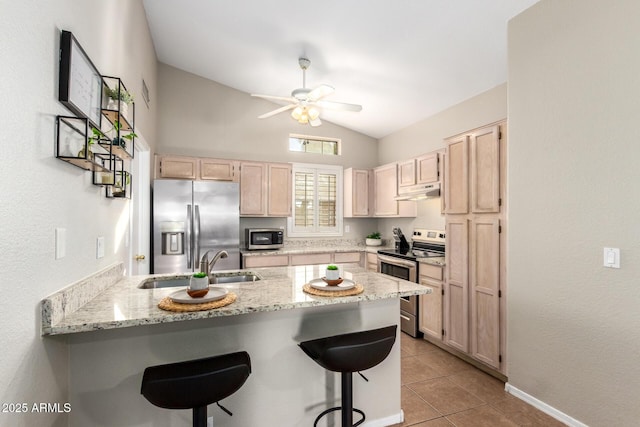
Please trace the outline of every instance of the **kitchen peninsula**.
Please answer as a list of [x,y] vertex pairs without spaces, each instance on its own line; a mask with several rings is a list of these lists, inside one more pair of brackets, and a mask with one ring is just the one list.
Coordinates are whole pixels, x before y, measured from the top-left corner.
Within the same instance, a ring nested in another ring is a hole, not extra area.
[[[139,289],[139,284],[154,276],[121,277],[122,265],[118,265],[64,289],[43,301],[43,335],[67,341],[70,352],[70,426],[92,425],[99,426],[189,425],[190,411],[169,411],[152,406],[139,394],[142,372],[148,366],[244,350],[251,355],[252,373],[244,387],[223,403],[235,414],[231,418],[211,404],[208,411],[216,426],[281,425],[285,426],[310,425],[317,414],[340,400],[339,376],[322,370],[297,347],[298,342],[319,337],[398,324],[399,297],[429,293],[431,288],[368,271],[356,264],[340,265],[344,277],[363,285],[364,293],[344,297],[320,297],[307,294],[301,288],[311,280],[323,276],[325,265],[317,265],[246,269],[262,278],[252,283],[231,283],[224,286],[237,295],[237,300],[229,306],[207,311],[180,313],[166,312],[157,307],[158,302],[177,288]],[[354,380],[354,404],[366,412],[369,426],[388,425],[401,421],[400,396],[400,344],[399,338],[386,361],[366,372],[369,382]],[[97,295],[90,295],[92,288],[101,289]]]

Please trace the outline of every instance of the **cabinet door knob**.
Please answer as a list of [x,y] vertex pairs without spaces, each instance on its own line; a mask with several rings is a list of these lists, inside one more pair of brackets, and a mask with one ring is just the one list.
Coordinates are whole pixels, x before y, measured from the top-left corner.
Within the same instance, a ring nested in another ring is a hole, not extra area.
[[137,254],[139,255],[135,255],[134,258],[137,261],[141,261],[145,259],[145,255],[141,254]]

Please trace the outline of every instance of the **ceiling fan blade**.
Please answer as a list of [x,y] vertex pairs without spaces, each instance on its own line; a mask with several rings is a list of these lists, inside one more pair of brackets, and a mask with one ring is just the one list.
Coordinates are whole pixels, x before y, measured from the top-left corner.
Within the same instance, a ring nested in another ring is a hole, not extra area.
[[314,101],[318,100],[323,97],[327,96],[333,93],[335,90],[333,87],[325,84],[321,84],[310,91],[307,96],[310,101]]
[[313,127],[316,127],[321,125],[322,123],[319,117],[315,119],[309,120],[309,124]]
[[297,102],[296,98],[289,97],[275,96],[269,95],[255,94],[251,94],[252,97],[257,97],[270,100],[276,100],[290,102]]
[[362,106],[361,105],[345,103],[340,102],[328,101],[317,101],[316,104],[320,107],[333,110],[346,111],[351,111],[358,112],[362,110]]
[[296,107],[296,104],[291,104],[284,106],[261,115],[257,118],[262,119],[267,118]]

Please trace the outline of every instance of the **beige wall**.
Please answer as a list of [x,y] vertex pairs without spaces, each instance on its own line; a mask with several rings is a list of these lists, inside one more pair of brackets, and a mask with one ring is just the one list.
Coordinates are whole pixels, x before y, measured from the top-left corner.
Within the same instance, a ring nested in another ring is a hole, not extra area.
[[[640,218],[640,169],[637,164],[640,157],[640,32],[636,21],[640,13],[640,2],[633,0],[603,1],[597,0],[544,0],[509,22],[509,173],[508,348],[508,383],[589,426],[637,426],[640,419],[640,407],[637,403],[640,387]],[[621,248],[621,269],[603,268],[603,247]]]
[[[245,93],[164,64],[159,64],[158,127],[157,153],[187,155],[262,161],[338,164],[347,167],[375,167],[377,160],[376,140],[359,133],[325,122],[319,127],[298,124],[285,112],[267,119],[257,119],[259,115],[279,107],[271,102],[251,97]],[[342,138],[342,155],[338,157],[303,153],[288,152],[288,137],[290,133]]]
[[[128,202],[121,200],[106,200],[103,188],[91,185],[91,174],[55,158],[55,116],[71,114],[58,101],[58,66],[60,30],[65,29],[73,32],[100,72],[122,77],[128,88],[138,95],[143,76],[151,90],[155,89],[155,56],[141,1],[60,0],[53,2],[30,1],[2,2],[0,17],[0,85],[3,101],[0,105],[0,115],[3,119],[0,128],[0,255],[0,282],[4,297],[0,314],[0,341],[4,349],[0,352],[0,402],[7,403],[33,403],[64,403],[68,401],[68,351],[64,339],[40,338],[40,302],[42,298],[79,279],[127,257],[126,237],[129,211]],[[0,411],[0,426],[66,426],[66,414],[44,413],[11,414]],[[139,131],[150,141],[155,137],[155,113],[142,106],[136,116]],[[66,257],[54,260],[54,231],[56,227],[66,228]],[[105,236],[105,257],[99,260],[94,256],[97,236]]]
[[[478,95],[379,140],[378,164],[383,164],[408,159],[428,152],[445,148],[443,140],[448,137],[491,123],[507,118],[507,84],[505,83]],[[440,214],[440,198],[418,202],[418,217],[412,218],[380,219],[377,226],[384,237],[391,237],[393,227],[400,226],[407,235],[415,228],[444,229],[444,216]]]
[[380,164],[407,159],[428,152],[444,148],[443,139],[506,118],[507,114],[507,84],[505,83],[466,100],[430,117],[424,119],[408,127],[380,139],[378,160]]

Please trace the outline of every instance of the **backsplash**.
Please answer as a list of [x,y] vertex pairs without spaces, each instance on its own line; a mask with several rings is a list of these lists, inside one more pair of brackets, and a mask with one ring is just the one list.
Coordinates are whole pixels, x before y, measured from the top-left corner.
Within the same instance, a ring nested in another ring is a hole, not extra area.
[[[296,239],[285,239],[284,244],[284,249],[294,249],[299,248],[325,246],[334,247],[357,246],[365,246],[365,238],[355,239],[346,239],[342,238],[326,239],[313,238],[305,239],[298,238]],[[386,245],[389,241],[386,239],[382,239],[382,245]]]

